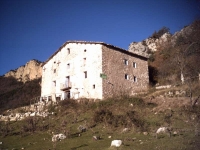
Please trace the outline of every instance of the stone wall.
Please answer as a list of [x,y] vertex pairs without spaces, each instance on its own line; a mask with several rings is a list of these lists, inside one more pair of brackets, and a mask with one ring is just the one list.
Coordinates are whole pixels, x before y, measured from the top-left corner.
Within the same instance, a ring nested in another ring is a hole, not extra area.
[[[103,46],[102,49],[102,59],[103,57],[102,64],[103,74],[105,74],[106,78],[107,79],[103,79],[103,96],[104,98],[109,97],[116,96],[114,95],[128,94],[132,94],[146,91],[148,88],[149,81],[148,68],[147,58],[139,56],[124,50],[125,51],[121,50],[110,48],[107,46]],[[126,78],[128,79],[125,79],[125,75],[127,75]],[[125,64],[125,61],[127,61],[127,64]]]

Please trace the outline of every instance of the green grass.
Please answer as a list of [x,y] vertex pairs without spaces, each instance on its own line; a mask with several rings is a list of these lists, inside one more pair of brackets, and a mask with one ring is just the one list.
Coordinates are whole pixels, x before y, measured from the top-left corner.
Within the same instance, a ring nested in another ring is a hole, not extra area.
[[[24,137],[19,136],[9,136],[4,138],[0,138],[0,139],[3,143],[0,147],[2,149],[14,149],[12,148],[19,149],[24,148],[28,150],[40,150],[51,149],[55,148],[59,150],[74,149],[83,150],[87,149],[94,150],[104,150],[115,149],[117,148],[114,148],[110,147],[111,141],[114,139],[123,139],[124,141],[124,145],[123,145],[119,148],[118,149],[129,150],[141,150],[146,149],[157,150],[166,150],[164,149],[170,150],[193,149],[197,148],[194,141],[195,137],[191,133],[187,133],[183,135],[173,137],[169,138],[168,136],[162,136],[158,139],[150,135],[145,135],[137,133],[119,134],[114,133],[114,132],[109,134],[105,131],[101,131],[102,133],[102,139],[97,141],[93,140],[92,137],[93,133],[89,131],[88,131],[84,133],[79,137],[77,136],[54,143],[51,142],[51,138],[50,134],[38,132]],[[107,135],[111,135],[112,137],[110,140]],[[131,140],[133,137],[135,140]]]

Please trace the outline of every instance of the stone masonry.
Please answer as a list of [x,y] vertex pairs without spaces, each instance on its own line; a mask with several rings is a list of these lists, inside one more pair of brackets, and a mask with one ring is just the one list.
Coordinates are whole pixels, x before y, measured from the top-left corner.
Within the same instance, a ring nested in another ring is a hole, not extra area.
[[131,95],[133,94],[142,92],[147,91],[149,82],[148,67],[147,58],[145,57],[140,56],[127,51],[116,48],[115,48],[108,46],[103,46],[102,51],[103,51],[102,55],[103,61],[102,67],[103,65],[103,73],[106,74],[107,78],[103,80],[103,92],[104,98],[116,95],[123,94],[127,94]]

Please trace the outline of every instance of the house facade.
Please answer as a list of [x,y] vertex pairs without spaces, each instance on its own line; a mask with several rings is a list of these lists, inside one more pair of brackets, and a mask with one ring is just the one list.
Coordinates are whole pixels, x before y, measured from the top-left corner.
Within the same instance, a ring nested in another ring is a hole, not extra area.
[[63,100],[69,98],[77,99],[82,98],[103,99],[109,97],[120,94],[123,92],[125,92],[131,95],[135,93],[147,91],[149,82],[148,65],[147,58],[130,52],[115,46],[100,42],[72,41],[67,41],[43,64],[41,97],[47,99],[51,99],[54,101],[59,100]]

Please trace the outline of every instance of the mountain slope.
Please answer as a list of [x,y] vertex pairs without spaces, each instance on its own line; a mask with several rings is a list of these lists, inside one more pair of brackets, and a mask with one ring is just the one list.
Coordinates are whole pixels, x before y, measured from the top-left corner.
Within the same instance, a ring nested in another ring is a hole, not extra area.
[[27,105],[29,105],[31,100],[35,97],[38,96],[40,96],[41,92],[40,81],[41,83],[41,78],[35,79],[31,81],[28,81],[25,83],[17,81],[15,78],[11,77],[0,77],[0,113],[8,109],[11,109]]

